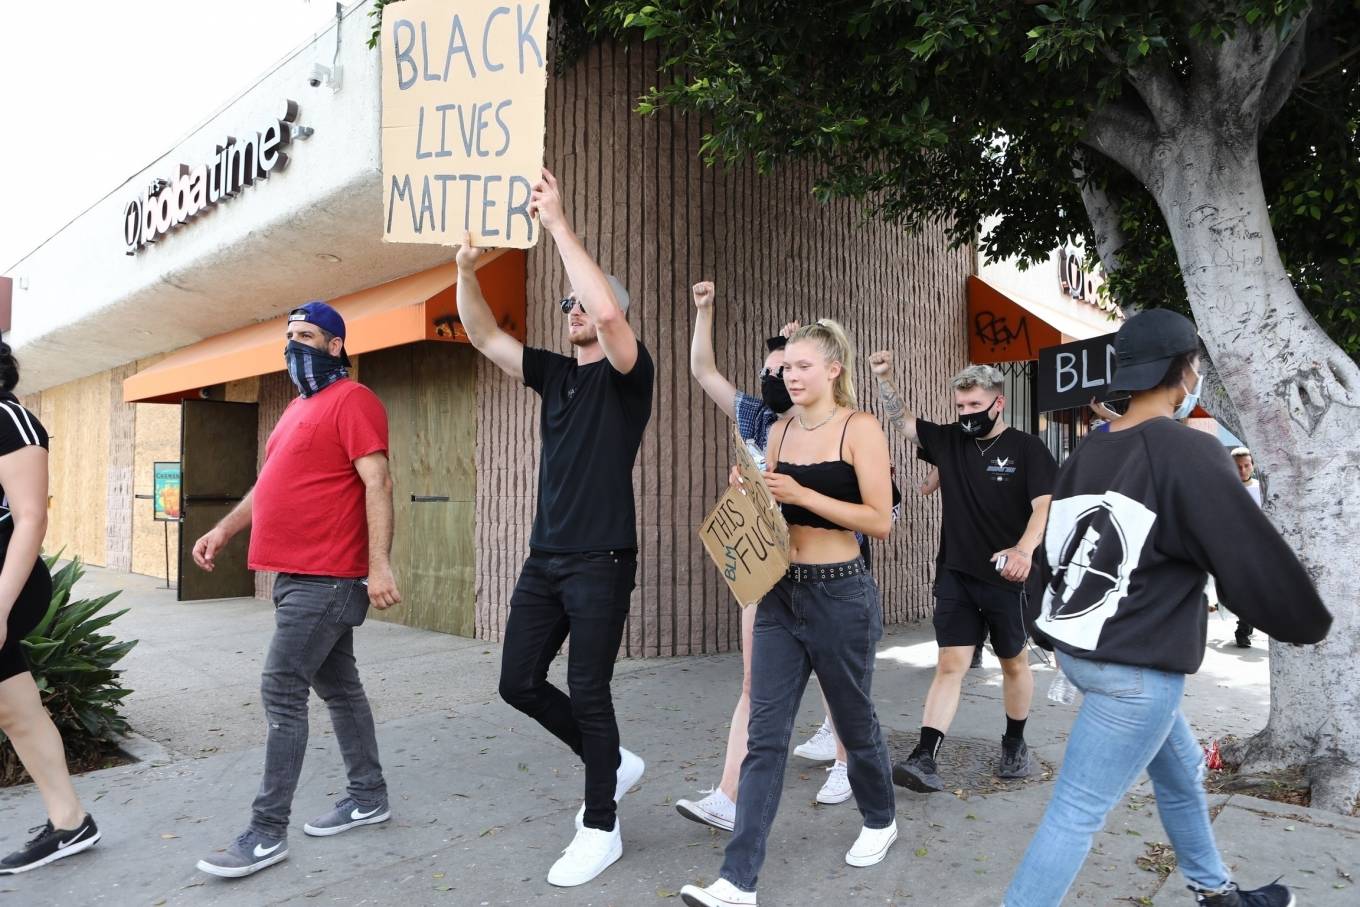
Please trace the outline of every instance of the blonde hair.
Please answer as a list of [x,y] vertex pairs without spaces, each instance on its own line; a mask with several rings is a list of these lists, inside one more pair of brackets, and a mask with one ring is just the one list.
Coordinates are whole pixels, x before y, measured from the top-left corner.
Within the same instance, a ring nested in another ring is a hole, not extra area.
[[975,364],[969,366],[958,373],[951,381],[951,389],[958,391],[970,390],[974,388],[983,388],[1000,393],[1004,393],[1005,385],[1005,377],[1001,371],[992,366]]
[[1250,450],[1246,447],[1237,447],[1231,451],[1231,456],[1234,458],[1247,457],[1251,457],[1253,456]]
[[836,321],[824,318],[800,328],[787,339],[789,344],[801,341],[810,341],[816,344],[829,363],[834,362],[841,364],[841,371],[833,383],[833,400],[837,405],[849,408],[858,408],[853,376],[854,360],[853,348],[843,327]]

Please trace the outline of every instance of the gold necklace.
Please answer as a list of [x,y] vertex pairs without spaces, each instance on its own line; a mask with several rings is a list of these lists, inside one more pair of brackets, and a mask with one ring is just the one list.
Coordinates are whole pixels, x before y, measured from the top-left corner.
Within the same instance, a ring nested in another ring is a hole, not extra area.
[[838,406],[834,406],[831,414],[825,419],[813,426],[809,427],[804,420],[801,412],[797,417],[800,424],[804,431],[811,432],[829,423],[836,415],[838,411]]

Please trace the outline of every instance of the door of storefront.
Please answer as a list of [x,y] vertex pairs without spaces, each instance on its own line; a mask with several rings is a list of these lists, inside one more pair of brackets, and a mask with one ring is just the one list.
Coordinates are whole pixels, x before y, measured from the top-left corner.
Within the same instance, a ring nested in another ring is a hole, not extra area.
[[375,616],[409,625],[470,637],[474,635],[475,599],[475,457],[477,429],[475,403],[476,353],[464,344],[422,342],[364,354],[360,364],[361,381],[379,395],[389,411],[390,459],[394,488],[394,525],[393,562],[404,604]]
[[257,479],[258,404],[210,400],[185,400],[181,405],[182,522],[180,527],[178,600],[185,601],[254,595],[254,577],[247,565],[249,531],[238,534],[215,558],[215,568],[211,573],[197,568],[192,559],[193,544],[244,497]]

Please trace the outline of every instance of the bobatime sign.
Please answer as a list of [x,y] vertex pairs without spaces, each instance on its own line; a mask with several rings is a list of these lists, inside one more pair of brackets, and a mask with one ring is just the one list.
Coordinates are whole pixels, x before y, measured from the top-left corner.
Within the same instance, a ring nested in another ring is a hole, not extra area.
[[543,158],[547,69],[545,64],[549,2],[508,3],[499,0],[408,0],[388,7],[382,24],[382,132],[384,241],[460,245],[469,231],[476,246],[526,248],[536,243],[538,223],[529,212],[530,188],[540,177]]
[[1113,378],[1116,362],[1114,344],[1115,334],[1111,333],[1087,340],[1047,347],[1039,350],[1038,379],[1038,409],[1044,412],[1062,409],[1084,407],[1093,399],[1102,402],[1127,394],[1110,394],[1108,388]]
[[293,124],[298,114],[298,105],[289,99],[281,116],[247,132],[242,139],[228,136],[218,145],[212,158],[194,165],[180,164],[174,179],[158,179],[140,196],[128,202],[124,211],[123,237],[128,255],[133,255],[172,230],[274,173],[286,168],[289,158],[284,149],[291,144]]

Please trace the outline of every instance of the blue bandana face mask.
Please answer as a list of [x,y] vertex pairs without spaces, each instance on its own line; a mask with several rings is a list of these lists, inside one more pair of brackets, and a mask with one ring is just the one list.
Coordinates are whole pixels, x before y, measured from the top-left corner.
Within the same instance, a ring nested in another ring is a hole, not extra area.
[[323,350],[318,350],[297,341],[289,341],[285,349],[284,356],[290,378],[304,398],[312,396],[334,383],[348,376],[348,369],[340,358],[332,356]]

